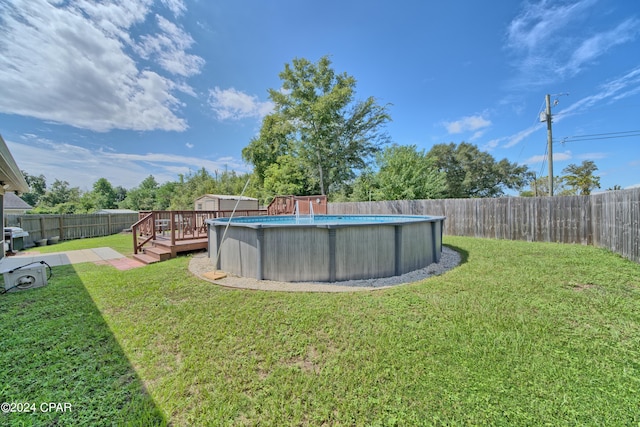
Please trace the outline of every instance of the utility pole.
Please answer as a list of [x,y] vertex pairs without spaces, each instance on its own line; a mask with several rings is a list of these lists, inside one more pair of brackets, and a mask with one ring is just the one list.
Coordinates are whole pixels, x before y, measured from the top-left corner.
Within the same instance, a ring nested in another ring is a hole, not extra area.
[[547,127],[548,159],[548,164],[549,196],[553,196],[554,189],[553,184],[553,157],[552,134],[552,118],[551,111],[550,94],[547,94],[545,98],[546,100],[546,117]]

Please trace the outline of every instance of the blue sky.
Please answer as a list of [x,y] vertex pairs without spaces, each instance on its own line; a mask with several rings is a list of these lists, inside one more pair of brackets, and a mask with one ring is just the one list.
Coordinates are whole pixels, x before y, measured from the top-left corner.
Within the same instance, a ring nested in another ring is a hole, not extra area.
[[[272,109],[266,90],[280,87],[279,72],[296,57],[314,61],[329,54],[336,72],[346,72],[357,79],[357,100],[373,96],[382,104],[389,104],[392,121],[386,129],[394,142],[429,150],[434,144],[467,141],[491,153],[495,158],[525,164],[538,174],[546,175],[546,126],[538,120],[547,93],[554,95],[554,170],[558,175],[568,164],[591,160],[597,164],[603,190],[618,184],[624,188],[640,185],[640,8],[638,0],[501,1],[485,2],[452,0],[448,2],[359,0],[297,1],[122,0],[97,2],[89,0],[0,0],[0,130],[20,168],[34,175],[44,174],[49,185],[57,178],[88,191],[98,178],[105,177],[113,184],[133,188],[151,173],[161,183],[178,179],[178,174],[200,169],[250,171],[240,152],[259,131],[262,118]],[[573,137],[598,134],[600,139]]]

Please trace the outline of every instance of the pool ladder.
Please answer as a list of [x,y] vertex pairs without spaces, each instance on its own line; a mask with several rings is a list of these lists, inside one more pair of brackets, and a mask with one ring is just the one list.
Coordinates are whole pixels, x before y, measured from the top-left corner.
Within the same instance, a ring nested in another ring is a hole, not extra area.
[[314,222],[314,214],[313,205],[312,201],[309,201],[309,214],[307,215],[302,215],[300,214],[299,205],[299,201],[295,201],[295,216],[296,224],[313,224]]

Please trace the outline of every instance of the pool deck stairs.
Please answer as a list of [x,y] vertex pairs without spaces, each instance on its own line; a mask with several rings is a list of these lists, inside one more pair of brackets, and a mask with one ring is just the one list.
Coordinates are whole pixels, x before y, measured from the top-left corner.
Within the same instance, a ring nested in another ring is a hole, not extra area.
[[207,245],[208,241],[206,237],[197,237],[192,239],[176,241],[172,246],[170,239],[164,238],[157,238],[141,248],[141,252],[133,255],[134,258],[146,264],[149,264],[163,261],[174,258],[180,253],[207,249]]

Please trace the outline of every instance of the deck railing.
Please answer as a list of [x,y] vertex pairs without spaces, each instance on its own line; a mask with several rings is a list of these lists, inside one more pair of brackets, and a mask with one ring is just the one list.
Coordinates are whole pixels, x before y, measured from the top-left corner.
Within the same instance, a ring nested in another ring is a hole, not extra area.
[[139,216],[139,220],[131,226],[133,238],[134,253],[137,254],[147,242],[155,239],[155,223],[154,219],[155,217],[154,212],[148,212],[144,214],[140,211]]
[[[132,229],[134,244],[134,253],[138,253],[146,243],[152,240],[163,238],[170,239],[172,247],[179,241],[199,239],[207,237],[207,220],[223,217],[230,217],[233,211],[198,211],[176,210],[174,211],[139,211],[139,221],[132,225]],[[251,216],[266,215],[266,210],[236,210],[234,216]]]

